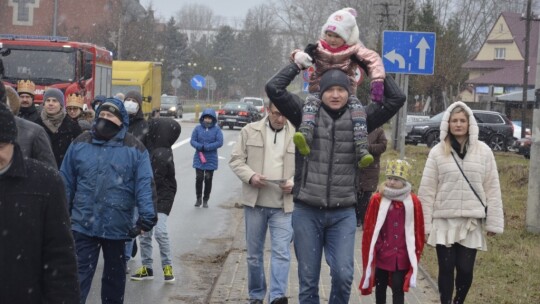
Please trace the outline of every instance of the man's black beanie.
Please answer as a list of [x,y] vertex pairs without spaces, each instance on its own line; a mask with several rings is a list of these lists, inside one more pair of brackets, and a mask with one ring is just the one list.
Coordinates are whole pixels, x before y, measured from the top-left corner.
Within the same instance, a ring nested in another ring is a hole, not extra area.
[[345,88],[351,94],[350,82],[349,77],[342,71],[338,69],[332,69],[325,72],[322,76],[319,84],[320,88],[320,95],[322,96],[324,92],[333,86],[339,86]]

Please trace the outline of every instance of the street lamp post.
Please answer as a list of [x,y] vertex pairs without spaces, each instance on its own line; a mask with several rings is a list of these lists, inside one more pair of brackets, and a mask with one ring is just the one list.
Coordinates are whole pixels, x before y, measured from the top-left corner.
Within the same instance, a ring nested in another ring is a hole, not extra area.
[[[213,83],[208,83],[207,81],[208,96],[210,96],[210,91],[212,91],[212,95],[210,100],[214,101],[214,95],[216,88],[216,84],[214,80]],[[217,72],[222,70],[222,67],[220,66],[214,66],[213,69],[216,75],[218,75],[218,73]]]
[[[190,69],[188,70],[195,69],[197,67],[197,63],[195,62],[189,62],[182,64],[178,65],[178,68],[182,68],[187,66]],[[189,92],[189,88],[187,91],[187,96],[190,96]],[[187,78],[187,83],[189,83],[189,78]],[[198,98],[198,90],[197,93],[196,98]],[[187,75],[189,74],[184,74]],[[192,72],[191,74],[193,74]]]

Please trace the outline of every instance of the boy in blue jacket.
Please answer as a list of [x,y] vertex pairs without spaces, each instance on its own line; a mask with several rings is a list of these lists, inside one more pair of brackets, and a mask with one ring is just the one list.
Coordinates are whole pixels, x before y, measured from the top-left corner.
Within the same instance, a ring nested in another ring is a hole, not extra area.
[[[85,303],[89,292],[101,249],[103,252],[104,264],[101,295],[103,303],[123,303],[126,278],[125,274],[126,266],[124,259],[125,242],[135,237],[144,231],[150,231],[155,224],[157,219],[154,202],[155,190],[151,165],[148,152],[139,140],[127,132],[129,121],[128,113],[120,100],[108,97],[98,109],[90,132],[84,132],[71,143],[64,158],[60,171],[64,180],[77,256],[78,272],[81,290],[81,303]],[[135,207],[138,211],[137,225],[133,227],[133,216]]]

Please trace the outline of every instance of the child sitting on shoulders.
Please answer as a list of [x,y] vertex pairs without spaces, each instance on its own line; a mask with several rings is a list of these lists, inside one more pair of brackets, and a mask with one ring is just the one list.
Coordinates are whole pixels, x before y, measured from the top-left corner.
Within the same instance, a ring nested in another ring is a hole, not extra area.
[[355,19],[357,15],[356,10],[347,7],[332,14],[322,28],[321,38],[316,45],[308,45],[305,51],[296,50],[291,53],[291,60],[296,63],[299,68],[304,69],[315,63],[315,71],[311,74],[309,82],[309,90],[311,94],[304,104],[302,122],[298,131],[294,136],[293,140],[300,153],[305,156],[309,154],[313,136],[313,130],[315,123],[315,118],[321,106],[320,91],[320,79],[325,72],[331,69],[339,69],[345,72],[349,77],[351,90],[347,104],[353,120],[353,135],[355,143],[355,150],[360,168],[368,167],[373,161],[373,157],[368,151],[366,116],[363,106],[355,95],[357,84],[355,78],[355,72],[361,65],[367,69],[368,74],[371,78],[371,98],[373,102],[381,103],[383,97],[385,72],[381,57],[374,51],[367,48],[360,42],[358,26]]

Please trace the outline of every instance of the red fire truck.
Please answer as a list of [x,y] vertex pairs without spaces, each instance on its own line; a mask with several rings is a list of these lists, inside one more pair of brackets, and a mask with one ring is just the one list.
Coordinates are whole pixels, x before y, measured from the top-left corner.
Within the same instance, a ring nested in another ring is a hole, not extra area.
[[88,106],[96,95],[110,96],[112,83],[112,53],[104,48],[88,43],[68,41],[67,37],[49,36],[8,35],[0,34],[0,78],[5,84],[16,88],[18,80],[31,80],[36,84],[35,97],[35,103],[42,103],[43,91],[49,87],[54,87],[63,91],[66,96],[75,92],[85,96],[85,101]]

